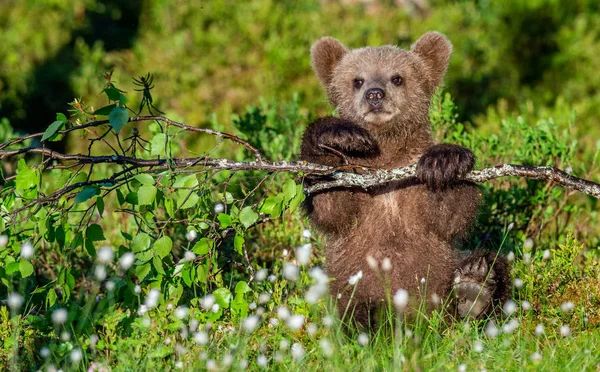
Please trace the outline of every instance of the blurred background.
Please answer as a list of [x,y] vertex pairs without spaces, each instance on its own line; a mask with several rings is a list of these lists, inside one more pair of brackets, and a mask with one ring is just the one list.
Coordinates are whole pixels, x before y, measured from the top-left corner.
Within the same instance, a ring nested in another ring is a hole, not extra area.
[[120,88],[130,92],[135,88],[130,78],[154,73],[154,103],[171,118],[202,127],[217,118],[227,125],[232,113],[241,112],[246,105],[257,103],[259,97],[289,101],[296,91],[302,111],[317,115],[325,114],[331,109],[310,68],[309,49],[314,41],[324,35],[334,36],[350,47],[369,45],[396,44],[406,48],[427,30],[438,30],[446,34],[455,46],[445,84],[458,107],[459,120],[484,133],[497,131],[502,117],[521,115],[534,121],[540,118],[552,118],[561,126],[573,125],[572,131],[583,147],[594,147],[599,130],[600,98],[600,4],[597,0],[562,0],[452,1],[430,0],[214,1],[134,0],[130,1],[60,0],[5,0],[0,2],[0,120],[23,132],[42,131],[54,120],[56,112],[66,112],[73,98],[81,98],[85,104],[97,108],[107,103],[100,93],[105,83],[102,74],[114,69],[113,79]]

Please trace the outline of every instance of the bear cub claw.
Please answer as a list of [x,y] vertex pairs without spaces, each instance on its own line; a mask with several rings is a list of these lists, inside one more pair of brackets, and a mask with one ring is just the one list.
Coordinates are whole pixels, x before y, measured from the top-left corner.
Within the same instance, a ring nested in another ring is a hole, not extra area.
[[330,148],[352,157],[373,157],[379,155],[380,151],[375,139],[367,130],[349,121],[332,117],[318,119],[313,125],[317,129],[313,135],[315,143],[323,153],[328,153]]
[[426,150],[419,160],[417,166],[417,177],[423,183],[432,191],[440,191],[445,189],[452,185],[458,179],[463,177],[473,169],[475,157],[471,150],[458,145],[446,144],[439,144],[430,147]]
[[493,307],[494,294],[497,287],[497,281],[495,272],[487,260],[485,256],[467,262],[461,267],[455,271],[454,283],[453,285],[455,297],[457,298],[457,308],[459,316],[462,318],[470,317],[474,319],[481,318],[489,314]]

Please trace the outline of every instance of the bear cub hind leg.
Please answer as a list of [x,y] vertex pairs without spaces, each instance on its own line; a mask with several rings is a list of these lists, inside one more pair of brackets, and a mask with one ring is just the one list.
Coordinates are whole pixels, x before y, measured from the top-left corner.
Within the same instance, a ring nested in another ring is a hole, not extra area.
[[469,317],[475,319],[482,319],[493,313],[496,307],[502,304],[509,298],[510,280],[508,265],[505,258],[494,253],[474,253],[464,259],[455,272],[454,283],[454,292],[457,302],[457,310],[460,318],[464,318]]

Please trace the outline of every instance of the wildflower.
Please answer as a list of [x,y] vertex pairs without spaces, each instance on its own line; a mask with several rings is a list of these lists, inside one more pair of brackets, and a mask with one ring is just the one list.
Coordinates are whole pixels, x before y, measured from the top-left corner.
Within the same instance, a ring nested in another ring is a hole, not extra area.
[[560,328],[560,333],[563,337],[567,337],[571,335],[571,331],[569,326],[567,325],[562,325]]
[[287,257],[289,253],[288,249],[283,249],[282,254],[283,257]]
[[139,294],[141,293],[141,289],[140,285],[137,285],[137,283],[134,287],[134,292],[135,294]]
[[253,302],[249,304],[249,309],[251,310],[255,310],[257,308],[257,304],[254,302]]
[[307,332],[310,336],[314,336],[316,334],[317,330],[317,326],[315,324],[311,323],[310,323],[306,326],[306,330]]
[[505,314],[509,316],[513,314],[516,310],[517,309],[517,305],[514,301],[510,300],[507,300],[503,306],[503,310]]
[[303,230],[302,234],[303,238],[308,239],[310,239],[312,234],[311,231],[312,230],[306,229],[304,230]]
[[267,279],[270,283],[274,283],[277,279],[276,275],[272,274],[270,275],[269,275]]
[[19,294],[15,292],[14,292],[10,294],[9,293],[7,300],[8,307],[12,310],[15,311],[19,310],[23,303],[23,297]]
[[89,339],[90,343],[90,347],[91,349],[95,349],[97,343],[99,339],[97,335],[96,334],[92,334]]
[[6,247],[7,243],[8,245],[8,240],[9,240],[7,235],[0,235],[0,247]]
[[458,372],[465,372],[467,371],[467,367],[466,364],[460,364],[458,367]]
[[290,316],[290,311],[285,306],[281,306],[277,308],[277,315],[279,319],[283,321],[287,320]]
[[531,253],[528,252],[524,254],[523,257],[524,262],[527,264],[531,263]]
[[331,357],[333,354],[333,347],[331,343],[328,339],[321,339],[319,343],[319,345],[324,356],[327,358]]
[[244,319],[242,326],[243,329],[248,335],[256,330],[258,326],[260,321],[260,317],[255,315],[251,316],[248,316],[248,317]]
[[192,251],[185,251],[184,256],[185,261],[191,262],[195,260],[196,256],[196,254]]
[[574,306],[573,302],[570,301],[562,303],[560,307],[562,312],[566,313],[571,311],[573,310],[575,306]]
[[391,271],[392,267],[392,265],[391,260],[387,257],[385,257],[382,262],[382,270],[386,272],[387,272]]
[[292,263],[285,263],[283,266],[283,277],[288,280],[291,281],[295,281],[298,279],[299,275],[299,267],[296,265]]
[[361,269],[359,272],[354,275],[351,276],[348,281],[350,285],[355,285],[361,278],[362,280],[363,274],[362,270]]
[[398,311],[402,311],[405,309],[408,304],[409,296],[408,291],[404,289],[399,289],[395,294],[393,298],[393,302]]
[[328,315],[324,317],[322,321],[324,326],[328,328],[332,326],[334,322],[334,318],[332,316]]
[[499,333],[499,331],[494,322],[490,321],[491,322],[488,322],[486,326],[485,333],[488,337],[493,338],[495,338]]
[[423,277],[422,277],[420,282],[422,286],[423,285],[426,283],[426,279]]
[[60,335],[60,337],[61,341],[66,342],[70,341],[71,337],[71,334],[67,331],[63,330]]
[[197,233],[194,229],[187,231],[185,235],[186,240],[191,241],[195,240],[197,237]]
[[540,353],[536,352],[535,352],[531,354],[530,359],[533,362],[538,362],[542,360],[542,355]]
[[78,348],[72,350],[70,355],[70,359],[73,364],[76,364],[80,362],[83,356],[82,350]]
[[105,287],[108,291],[112,291],[114,290],[116,285],[114,281],[110,280],[108,281],[106,281],[104,285],[105,285]]
[[520,288],[522,287],[524,283],[522,279],[518,278],[516,278],[513,280],[513,284],[515,288]]
[[365,333],[360,333],[358,336],[357,341],[360,346],[364,346],[368,344],[369,340],[369,336]]
[[269,324],[273,326],[273,327],[277,327],[279,325],[279,321],[278,319],[273,317],[269,319]]
[[263,293],[260,294],[258,300],[260,304],[264,304],[270,301],[271,297],[268,293],[263,292]]
[[20,253],[20,257],[27,260],[33,257],[34,253],[34,248],[32,244],[28,242],[26,242],[21,246]]
[[284,338],[280,341],[280,345],[279,346],[280,350],[287,350],[290,346],[290,341],[285,338]]
[[145,315],[147,313],[148,309],[147,305],[141,304],[138,309],[138,314],[141,316]]
[[44,346],[44,347],[41,348],[39,353],[42,358],[47,359],[51,354],[51,352],[49,348]]
[[473,348],[473,349],[476,353],[480,353],[483,352],[484,348],[483,343],[479,340],[478,340],[474,343]]
[[267,274],[268,274],[267,270],[263,268],[256,272],[255,276],[255,280],[258,282],[262,282],[263,281],[267,278]]
[[507,230],[507,231],[511,231],[514,227],[514,222],[512,222],[508,225]]
[[535,328],[535,335],[539,337],[543,335],[544,333],[544,325],[542,324],[538,324]]
[[211,311],[214,313],[215,313],[219,312],[220,308],[220,305],[216,303],[211,307]]
[[295,360],[300,361],[304,359],[305,355],[305,350],[303,346],[299,343],[294,343],[291,348],[291,352],[292,356]]
[[128,270],[133,264],[135,259],[135,255],[134,254],[130,252],[126,252],[120,257],[119,262],[120,267],[124,270]]
[[148,293],[146,298],[145,301],[145,305],[150,309],[156,307],[158,304],[159,299],[160,295],[160,291],[156,288],[152,288]]
[[193,332],[197,329],[199,324],[198,320],[192,318],[189,322],[189,326],[188,326],[190,331]]
[[266,368],[268,364],[268,359],[264,354],[263,356],[262,354],[257,357],[257,365],[261,368]]
[[206,369],[209,371],[217,371],[218,369],[218,367],[216,362],[214,359],[210,359],[206,361]]
[[194,342],[199,345],[204,345],[208,344],[209,340],[209,334],[203,331],[199,331],[194,334]]
[[375,271],[379,270],[378,269],[378,263],[376,259],[373,256],[369,255],[366,258],[367,263],[370,268]]
[[225,208],[224,205],[225,204],[219,203],[214,206],[214,210],[215,214],[219,214],[224,212]]
[[179,319],[183,320],[183,319],[187,318],[189,311],[189,309],[185,306],[178,306],[175,312],[175,316]]
[[550,250],[547,249],[543,251],[543,259],[546,260],[550,259],[551,255],[551,254]]
[[507,334],[511,333],[517,329],[519,325],[519,322],[515,319],[511,319],[510,321],[503,326],[503,332]]
[[211,309],[214,304],[216,299],[215,299],[214,295],[210,294],[204,297],[201,302],[201,306],[206,310],[207,310]]
[[248,365],[248,361],[246,359],[242,359],[241,361],[240,359],[239,365],[240,369],[245,370],[247,369]]
[[96,265],[94,268],[94,276],[96,280],[100,282],[106,279],[107,274],[106,267],[103,265]]
[[286,322],[287,326],[291,329],[295,331],[296,331],[300,330],[303,326],[305,321],[305,316],[300,314],[296,314],[289,317]]
[[526,250],[531,250],[533,248],[534,244],[534,240],[531,238],[527,238],[524,243],[523,248]]
[[512,251],[511,251],[507,254],[506,258],[509,262],[513,262],[515,259],[515,253]]
[[222,364],[225,367],[230,367],[233,361],[233,355],[229,353],[228,353],[223,357]]
[[63,308],[58,308],[60,309],[57,309],[52,313],[51,318],[54,324],[58,326],[64,324],[67,320],[68,314],[67,310]]
[[297,260],[300,265],[305,265],[309,263],[311,255],[312,249],[312,245],[309,243],[300,246],[296,248],[296,258]]
[[109,246],[103,246],[98,250],[97,257],[96,257],[98,262],[102,264],[107,264],[111,262],[114,258],[114,254],[113,249]]
[[531,309],[531,304],[527,301],[523,301],[521,305],[522,309],[525,311],[527,311]]

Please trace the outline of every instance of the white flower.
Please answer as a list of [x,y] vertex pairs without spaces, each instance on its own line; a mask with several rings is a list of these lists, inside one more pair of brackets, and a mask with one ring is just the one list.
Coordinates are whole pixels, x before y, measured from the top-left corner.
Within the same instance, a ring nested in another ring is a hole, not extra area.
[[520,288],[522,287],[524,283],[522,279],[518,278],[516,278],[513,280],[513,284],[515,288]]
[[277,279],[276,275],[272,274],[270,275],[269,275],[267,279],[270,283],[274,283]]
[[82,350],[78,348],[77,348],[73,350],[72,350],[70,355],[70,359],[74,365],[80,362],[83,356]]
[[60,309],[57,309],[52,313],[51,318],[54,324],[56,325],[60,325],[64,324],[67,320],[68,314],[67,310],[63,308],[58,308]]
[[300,361],[304,359],[305,355],[305,350],[303,346],[299,343],[294,343],[291,348],[291,352],[292,356],[295,360]]
[[7,235],[0,235],[0,247],[4,247],[8,244],[8,240],[9,240]]
[[294,331],[298,331],[299,330],[303,327],[305,320],[305,319],[304,315],[298,314],[294,314],[296,315],[293,315],[288,318],[286,323],[288,327]]
[[97,335],[96,334],[92,334],[89,339],[90,341],[90,347],[93,349],[95,349],[98,341],[99,339]]
[[309,263],[310,261],[311,254],[312,250],[312,245],[309,243],[300,246],[296,248],[296,258],[299,264],[301,265],[305,265]]
[[263,356],[262,354],[258,356],[256,360],[257,364],[260,368],[266,368],[268,365],[268,359],[264,354]]
[[483,343],[479,340],[476,340],[473,346],[473,350],[477,353],[479,353],[483,352],[484,348],[484,347]]
[[458,367],[458,372],[465,372],[467,371],[467,367],[466,364],[460,364]]
[[145,300],[145,304],[150,310],[158,305],[158,303],[160,295],[160,291],[156,288],[152,288],[148,293],[146,298]]
[[521,305],[523,310],[526,311],[530,310],[531,308],[531,304],[527,301],[523,301]]
[[249,309],[251,310],[255,310],[257,308],[257,304],[254,302],[253,302],[249,304]]
[[209,294],[202,299],[201,304],[202,308],[206,310],[207,310],[211,309],[213,305],[214,305],[216,300],[214,296],[215,295]]
[[44,347],[41,348],[39,353],[42,358],[47,359],[51,354],[51,352],[49,348],[44,346]]
[[260,282],[264,281],[267,277],[268,272],[267,270],[263,268],[256,272],[255,276],[255,280],[258,282]]
[[507,254],[506,258],[509,262],[513,262],[515,259],[515,253],[512,251],[511,251]]
[[547,249],[543,251],[543,259],[546,260],[550,259],[551,255],[551,254],[550,250]]
[[189,309],[185,306],[178,306],[175,312],[175,316],[179,319],[183,320],[183,319],[187,318],[189,311]]
[[103,265],[96,265],[94,268],[94,275],[96,280],[101,282],[102,281],[105,279],[106,279],[107,274],[106,267]]
[[285,321],[290,317],[290,311],[285,306],[281,306],[277,308],[277,315],[280,320]]
[[351,285],[355,285],[361,278],[362,280],[363,274],[362,270],[359,271],[359,272],[354,275],[352,275],[349,279],[348,283]]
[[307,229],[303,230],[302,234],[303,238],[308,239],[310,239],[312,234],[311,235],[311,230]]
[[543,335],[544,333],[544,325],[542,324],[538,324],[535,328],[535,335],[539,337]]
[[21,245],[20,256],[22,258],[27,260],[33,257],[34,253],[34,248],[32,244],[28,242],[25,242],[25,243]]
[[67,342],[71,340],[71,335],[68,331],[64,330],[63,330],[60,335],[60,340],[64,342]]
[[524,252],[523,259],[526,264],[529,264],[531,261],[531,253],[527,252],[525,254]]
[[216,303],[211,307],[211,311],[214,313],[215,313],[219,312],[220,308],[220,305],[217,303]]
[[283,249],[282,254],[283,257],[287,257],[289,253],[288,249]]
[[142,316],[146,314],[148,310],[148,307],[146,305],[142,304],[141,304],[138,309],[138,315]]
[[120,267],[124,270],[128,270],[133,264],[135,259],[135,255],[134,254],[130,252],[126,252],[120,257],[119,262]]
[[196,256],[196,254],[192,251],[185,251],[184,255],[184,259],[189,262],[191,262],[195,260]]
[[392,267],[392,265],[391,260],[387,257],[385,257],[382,262],[382,270],[386,272],[387,272],[391,271]]
[[216,371],[218,370],[218,366],[215,360],[214,359],[210,359],[206,361],[206,369],[209,371]]
[[290,346],[290,341],[285,338],[283,338],[280,342],[279,346],[280,350],[287,350]]
[[8,294],[7,302],[8,306],[11,310],[15,311],[19,310],[23,303],[23,297],[19,294],[15,292]]
[[273,326],[273,327],[277,327],[279,325],[279,321],[278,319],[273,317],[269,319],[269,324]]
[[283,266],[283,274],[284,278],[290,281],[295,281],[298,279],[299,275],[299,267],[296,265],[292,263],[285,263]]
[[324,338],[320,340],[319,345],[324,356],[327,358],[331,357],[333,354],[333,346],[329,340]]
[[420,285],[425,285],[426,281],[425,277],[422,277],[420,283],[422,284]]
[[214,206],[214,210],[215,214],[219,214],[224,212],[225,208],[224,204],[220,203],[219,203]]
[[510,300],[507,300],[503,306],[503,310],[505,314],[509,316],[513,314],[516,310],[517,309],[517,305],[514,301]]
[[393,302],[397,310],[401,311],[405,309],[408,304],[409,298],[409,294],[407,290],[403,289],[399,289],[395,294],[393,298]]
[[574,306],[573,302],[569,301],[561,304],[561,311],[565,313],[569,312],[573,310],[575,306]]
[[224,367],[228,367],[232,365],[233,359],[233,355],[229,353],[228,353],[223,357],[222,364]]
[[109,246],[103,246],[98,250],[97,255],[97,261],[102,264],[107,264],[111,262],[114,258],[114,254],[113,249]]
[[248,334],[254,332],[257,328],[260,322],[260,317],[255,315],[251,316],[249,316],[243,320],[242,327],[244,331]]
[[324,317],[322,321],[324,326],[328,328],[332,326],[334,323],[334,318],[332,316],[328,315]]
[[571,335],[571,331],[569,326],[567,325],[562,325],[560,328],[560,333],[563,337],[567,337]]
[[535,352],[531,354],[530,359],[533,362],[537,362],[542,360],[542,355],[540,354],[541,353]]
[[137,285],[137,283],[134,287],[134,292],[135,294],[139,294],[141,293],[141,289],[140,285]]
[[188,327],[191,332],[193,332],[197,329],[199,324],[198,320],[191,318],[189,322],[189,327]]
[[204,345],[208,344],[209,340],[209,334],[203,331],[199,331],[194,334],[194,342],[198,345]]
[[308,325],[307,323],[306,329],[307,333],[311,336],[314,336],[316,334],[317,330],[317,326],[315,324],[311,323],[309,323]]
[[248,361],[246,359],[242,359],[241,361],[240,359],[239,366],[241,370],[246,370],[248,366]]
[[507,334],[514,332],[518,327],[519,326],[519,322],[515,319],[511,319],[510,321],[503,326],[503,332]]
[[114,290],[116,285],[114,281],[109,280],[104,283],[105,287],[108,291],[112,291]]
[[486,326],[485,333],[488,337],[493,338],[494,338],[499,335],[499,331],[494,322],[490,321],[489,321]]
[[261,304],[265,304],[270,301],[271,297],[268,293],[264,292],[259,295],[258,302]]
[[510,223],[509,224],[507,228],[507,231],[511,231],[514,227],[514,222],[512,222]]
[[368,254],[366,258],[367,264],[371,269],[375,271],[378,270],[378,263],[376,259],[372,256]]
[[368,344],[369,340],[369,336],[365,333],[363,332],[358,335],[357,341],[360,346],[364,346]]
[[197,232],[193,229],[186,232],[185,237],[188,241],[192,241],[196,239],[197,237]]
[[534,240],[531,238],[527,238],[524,243],[523,248],[526,250],[531,250],[533,248],[534,244]]

